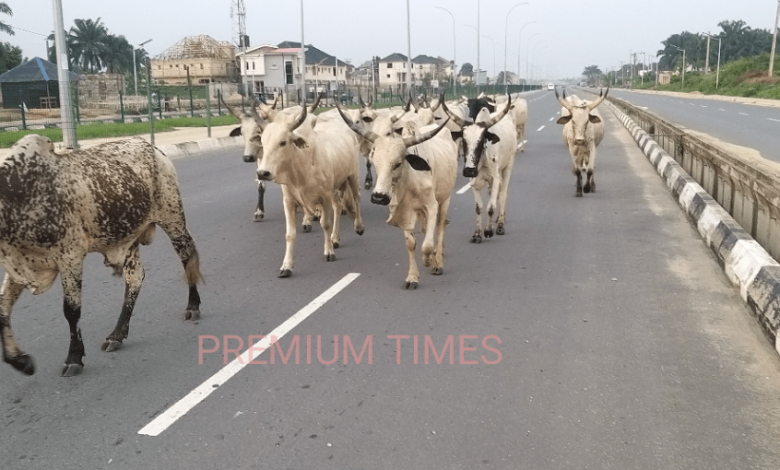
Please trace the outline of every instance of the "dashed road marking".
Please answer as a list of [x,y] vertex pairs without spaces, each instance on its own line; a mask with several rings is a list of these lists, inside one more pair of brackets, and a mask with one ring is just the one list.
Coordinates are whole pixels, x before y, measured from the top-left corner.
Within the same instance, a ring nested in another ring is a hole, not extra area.
[[725,112],[725,109],[723,109],[719,108],[719,111]]
[[548,120],[551,121],[552,121],[556,118],[554,117],[552,117]]
[[707,108],[707,106],[705,105],[699,105],[703,108]]
[[749,114],[741,112],[738,113],[741,115],[748,116]]
[[458,196],[459,195],[463,194],[471,188],[471,184],[469,183],[457,191]]
[[345,276],[339,281],[292,316],[261,340],[256,343],[235,359],[221,369],[215,374],[161,414],[140,430],[138,434],[153,436],[157,436],[163,432],[176,421],[183,416],[245,367],[270,346],[273,347],[272,338],[277,341],[284,336],[328,301],[345,288],[361,274],[351,273]]
[[771,121],[780,122],[780,119],[768,118],[767,119]]
[[544,125],[542,126],[538,129],[537,128],[537,132],[542,130],[545,126]]

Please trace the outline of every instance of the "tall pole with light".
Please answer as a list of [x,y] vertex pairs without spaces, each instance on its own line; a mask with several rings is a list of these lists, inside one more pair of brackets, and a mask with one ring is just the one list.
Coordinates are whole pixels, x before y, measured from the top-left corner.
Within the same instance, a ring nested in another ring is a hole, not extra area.
[[78,145],[71,107],[70,92],[69,60],[65,37],[64,24],[61,0],[53,0],[55,31],[55,45],[57,57],[57,64],[61,123],[63,134],[63,142],[66,148],[77,148]]
[[[137,83],[137,70],[136,59],[136,55],[135,53],[136,49],[134,46],[133,51],[133,58],[134,80],[134,86],[135,96],[138,96]],[[139,44],[138,48],[140,49],[144,45],[152,41],[152,39],[150,39]]]
[[305,75],[306,69],[306,56],[305,52],[304,31],[304,5],[303,0],[300,1],[301,15],[301,42],[300,47],[301,65],[301,74],[302,78],[301,91],[301,106],[305,107],[306,105]]
[[[518,50],[517,67],[518,79],[519,79],[521,71],[520,66],[520,61],[521,41],[522,33],[524,28],[530,24],[535,23],[536,23],[535,19],[534,21],[530,21],[524,24],[521,28],[518,37],[518,47],[517,52]],[[523,90],[522,87],[521,90]]]
[[771,77],[773,76],[774,59],[775,55],[777,36],[778,24],[778,20],[780,20],[780,0],[778,0],[778,5],[777,9],[775,25],[773,35],[772,47],[771,49],[770,60],[768,76]]
[[490,40],[492,42],[493,46],[493,74],[495,77],[496,73],[496,65],[495,58],[496,46],[495,42],[491,37],[487,36],[481,36],[483,37]]
[[[533,68],[536,66],[538,67],[538,63],[537,65],[535,59],[535,54],[537,49],[540,45],[545,44],[545,41],[541,41],[535,45],[533,49],[532,56],[532,76],[534,76]],[[542,49],[542,50],[548,46],[545,45]],[[541,71],[539,73],[541,76]]]
[[684,86],[685,70],[686,66],[685,65],[685,49],[684,49],[680,47],[669,43],[668,45],[677,49],[678,50],[683,52],[682,73],[681,91],[684,90]]
[[[700,33],[708,37],[708,42],[709,44],[709,39],[717,39],[718,41],[718,56],[717,61],[716,82],[716,89],[718,88],[719,82],[719,68],[720,62],[721,44],[721,40],[722,38],[718,36],[713,36],[707,33]],[[708,49],[709,51],[709,46]],[[709,52],[708,55],[709,57]]]
[[531,39],[541,34],[542,33],[536,33],[529,37],[527,46],[526,57],[525,56],[526,62],[526,76],[528,79],[529,75],[529,59],[530,51]]
[[457,96],[457,91],[456,84],[457,86],[456,71],[456,36],[454,15],[447,9],[442,7],[434,6],[434,8],[440,9],[446,11],[451,16],[453,24],[453,69],[452,73],[453,83],[453,96]]
[[523,5],[527,5],[528,2],[518,4],[514,5],[508,12],[506,16],[505,23],[505,32],[504,55],[504,64],[503,69],[504,75],[505,89],[505,93],[508,93],[507,65],[507,45],[508,23],[508,19],[511,12],[516,8]]
[[412,69],[411,46],[411,36],[410,15],[410,11],[409,0],[407,0],[407,53],[408,51],[407,64],[408,70],[407,81],[408,93],[411,93],[412,89]]

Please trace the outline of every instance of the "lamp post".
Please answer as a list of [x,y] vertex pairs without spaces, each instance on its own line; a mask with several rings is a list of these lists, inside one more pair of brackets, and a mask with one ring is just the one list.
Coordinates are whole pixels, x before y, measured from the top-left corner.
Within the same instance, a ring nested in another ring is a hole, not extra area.
[[[135,96],[138,96],[137,85],[137,74],[136,57],[135,53],[136,49],[134,46],[133,51],[133,60],[134,78],[134,82]],[[142,46],[152,41],[152,39],[150,39],[139,44],[139,48],[142,48]]]
[[642,71],[645,72],[645,73],[642,73],[641,78],[642,87],[643,85],[644,74],[646,73],[646,57],[646,53],[642,52],[641,53],[643,56],[643,60],[642,67],[643,67]]
[[528,71],[529,63],[529,57],[530,51],[531,39],[541,34],[542,33],[538,32],[529,37],[528,40],[526,55],[525,59],[526,63],[526,76],[528,79],[529,75],[529,69]]
[[[535,60],[535,55],[537,48],[541,45],[545,44],[545,41],[541,41],[535,45],[533,49],[532,56],[532,76],[535,76],[535,73],[533,71],[534,67],[538,67],[538,65]],[[545,45],[541,50],[545,49],[547,46]],[[541,76],[541,71],[540,74]]]
[[509,15],[511,11],[520,6],[529,4],[527,2],[514,5],[508,12],[506,16],[505,23],[505,33],[504,56],[504,64],[503,69],[504,75],[505,89],[505,93],[508,93],[507,67],[507,44],[508,22]]
[[481,36],[488,39],[493,43],[493,74],[496,75],[495,73],[496,69],[495,54],[496,45],[494,40],[491,37],[487,36]]
[[463,25],[465,26],[473,29],[478,32],[477,33],[477,38],[478,50],[477,54],[478,58],[478,62],[476,72],[477,96],[478,94],[479,96],[479,75],[480,71],[479,58],[480,57],[479,50],[479,30],[475,27],[471,25],[465,24]]
[[681,91],[684,90],[684,86],[685,68],[685,49],[681,48],[678,46],[671,44],[667,44],[677,49],[678,50],[683,52],[682,75],[681,87]]
[[[535,20],[526,23],[521,27],[518,38],[518,53],[517,64],[518,80],[520,76],[520,54],[519,56],[521,49],[521,39],[522,33],[524,28],[530,24],[535,23],[537,22]],[[522,92],[523,88],[521,88]]]
[[777,9],[775,25],[773,34],[773,38],[770,57],[770,60],[768,76],[771,77],[773,76],[774,59],[776,47],[777,34],[778,24],[778,20],[780,20],[780,0],[778,0],[778,5]]
[[456,86],[457,82],[456,77],[456,43],[455,24],[454,15],[447,9],[442,7],[434,6],[434,8],[440,9],[446,11],[451,16],[453,24],[453,70],[452,74],[453,80],[453,96],[457,96],[457,91]]
[[[709,43],[709,39],[718,39],[718,52],[716,78],[716,89],[718,88],[719,82],[719,68],[720,60],[721,44],[721,40],[722,38],[718,36],[711,36],[710,34],[706,33],[701,33],[699,34],[704,35],[708,37],[708,45]],[[709,45],[708,47],[708,57],[709,55]]]

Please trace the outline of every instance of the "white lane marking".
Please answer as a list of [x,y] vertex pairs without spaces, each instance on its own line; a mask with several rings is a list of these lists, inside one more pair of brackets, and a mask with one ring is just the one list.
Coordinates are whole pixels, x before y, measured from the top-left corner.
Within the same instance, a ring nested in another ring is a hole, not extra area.
[[719,112],[720,111],[724,112],[726,110],[722,109],[719,108]]
[[556,118],[554,117],[552,117],[548,120],[551,121],[552,121]]
[[459,190],[457,192],[458,195],[464,194],[467,190],[471,188],[471,184],[469,183],[467,184]]
[[706,108],[708,107],[704,105],[700,105],[701,107]]
[[740,115],[748,116],[748,114],[746,113],[739,112]]
[[523,141],[517,145],[517,149],[521,149],[519,148],[526,143],[527,143],[527,140],[525,140]]
[[220,386],[239,372],[270,346],[272,336],[277,341],[299,324],[342,290],[358,277],[361,273],[349,273],[330,288],[297,312],[274,330],[220,370],[210,378],[204,382],[141,429],[138,434],[153,436],[158,436],[181,417],[206,398]]
[[542,130],[545,126],[544,125],[542,126],[538,129],[537,128],[537,132]]
[[768,118],[767,119],[771,121],[780,122],[780,119]]

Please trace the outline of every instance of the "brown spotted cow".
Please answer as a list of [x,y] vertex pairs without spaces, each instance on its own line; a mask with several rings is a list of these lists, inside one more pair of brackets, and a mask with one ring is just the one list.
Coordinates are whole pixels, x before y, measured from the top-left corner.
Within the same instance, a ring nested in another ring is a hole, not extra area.
[[189,298],[184,320],[199,319],[200,298],[195,284],[202,280],[195,243],[187,229],[176,173],[170,160],[148,143],[139,138],[109,143],[69,153],[57,154],[50,139],[39,135],[28,135],[19,140],[0,161],[0,261],[6,273],[0,293],[0,329],[4,361],[29,376],[35,372],[34,358],[19,349],[12,332],[10,320],[13,305],[25,288],[36,294],[47,292],[59,274],[64,294],[64,314],[70,326],[70,345],[62,372],[62,376],[72,376],[82,372],[84,351],[80,328],[83,261],[88,252],[98,252],[104,256],[104,262],[117,275],[124,274],[126,288],[123,306],[116,326],[103,343],[101,349],[108,352],[118,349],[128,335],[130,318],[144,278],[144,270],[139,255],[139,245],[151,244],[157,224],[167,233],[183,265],[189,289]]

